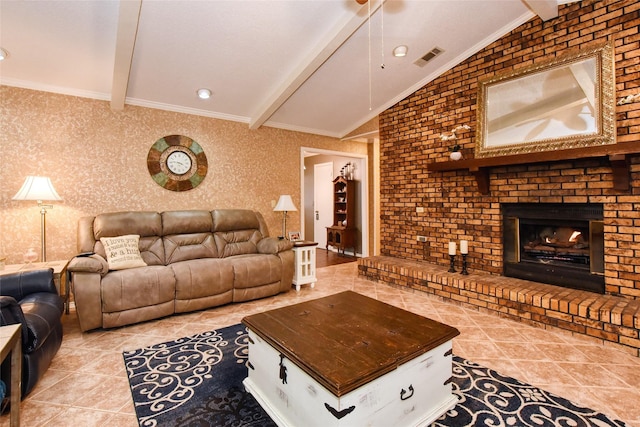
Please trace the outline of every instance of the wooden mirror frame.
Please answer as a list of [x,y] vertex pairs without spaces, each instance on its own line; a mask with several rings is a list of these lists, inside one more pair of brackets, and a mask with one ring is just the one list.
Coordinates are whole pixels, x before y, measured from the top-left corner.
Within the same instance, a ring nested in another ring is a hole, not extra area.
[[594,48],[575,50],[552,60],[504,73],[479,81],[475,157],[481,158],[567,149],[610,144],[616,144],[615,113],[615,79],[613,43],[607,43]]

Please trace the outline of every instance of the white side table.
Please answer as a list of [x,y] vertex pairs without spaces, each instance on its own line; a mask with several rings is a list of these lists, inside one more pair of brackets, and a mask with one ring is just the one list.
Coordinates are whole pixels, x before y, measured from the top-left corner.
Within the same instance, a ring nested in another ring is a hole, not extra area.
[[293,280],[293,284],[295,285],[296,291],[300,290],[301,285],[310,284],[311,288],[313,288],[316,281],[316,250],[317,242],[305,241],[299,241],[294,243],[293,249],[295,256],[295,268]]

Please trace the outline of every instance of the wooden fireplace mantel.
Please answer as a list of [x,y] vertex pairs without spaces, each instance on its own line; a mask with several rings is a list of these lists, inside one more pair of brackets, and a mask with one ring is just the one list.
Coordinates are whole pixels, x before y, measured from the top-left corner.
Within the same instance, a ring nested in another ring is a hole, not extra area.
[[626,142],[614,144],[534,153],[520,154],[474,159],[466,159],[455,161],[434,162],[427,164],[427,171],[444,171],[467,170],[475,176],[479,192],[484,195],[489,194],[489,172],[491,167],[507,166],[571,160],[589,158],[608,157],[612,168],[614,189],[620,191],[628,191],[630,183],[629,166],[629,155],[640,153],[640,142]]

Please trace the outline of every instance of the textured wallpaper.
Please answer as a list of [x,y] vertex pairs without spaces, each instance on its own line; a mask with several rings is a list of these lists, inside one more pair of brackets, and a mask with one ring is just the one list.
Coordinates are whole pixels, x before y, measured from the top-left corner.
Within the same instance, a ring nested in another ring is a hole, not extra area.
[[[49,176],[62,199],[47,213],[47,260],[68,259],[76,253],[76,225],[79,217],[106,212],[129,210],[145,210],[158,211],[182,209],[247,208],[260,211],[264,215],[272,235],[278,235],[281,228],[281,214],[272,211],[272,203],[282,194],[291,194],[296,205],[300,207],[300,146],[362,154],[367,154],[367,144],[265,127],[251,131],[246,124],[140,107],[126,106],[123,111],[111,111],[108,102],[9,87],[0,85],[0,256],[7,256],[7,263],[22,262],[23,253],[30,247],[40,248],[40,211],[35,202],[11,200],[28,174]],[[172,134],[185,135],[197,141],[205,151],[209,165],[207,177],[197,188],[186,192],[169,191],[156,184],[148,173],[146,162],[148,151],[157,139]],[[288,215],[288,229],[300,229],[300,214]]]

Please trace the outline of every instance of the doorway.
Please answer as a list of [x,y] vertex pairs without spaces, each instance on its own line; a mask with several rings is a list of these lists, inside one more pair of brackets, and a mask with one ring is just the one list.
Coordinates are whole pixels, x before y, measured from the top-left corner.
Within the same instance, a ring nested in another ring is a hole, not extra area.
[[332,161],[326,163],[314,164],[313,208],[314,230],[314,241],[318,242],[318,247],[325,248],[327,243],[326,234],[326,227],[333,225],[333,187],[332,183],[334,175],[334,166]]
[[[331,176],[327,175],[326,182],[331,185],[331,194],[324,203],[332,210],[333,204],[333,177],[340,175],[340,170],[348,163],[354,165],[354,180],[356,184],[356,251],[352,255],[368,256],[369,248],[369,193],[368,156],[364,154],[341,152],[314,148],[302,147],[301,152],[301,225],[305,239],[319,242],[318,248],[326,248],[326,232],[325,225],[318,224],[321,230],[316,231],[315,210],[320,202],[316,202],[315,191],[315,165],[333,163],[333,172]],[[331,210],[329,222],[333,222],[333,214]]]

